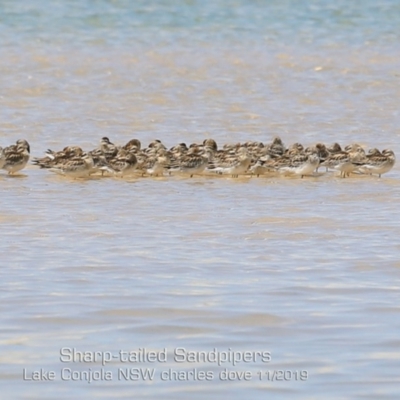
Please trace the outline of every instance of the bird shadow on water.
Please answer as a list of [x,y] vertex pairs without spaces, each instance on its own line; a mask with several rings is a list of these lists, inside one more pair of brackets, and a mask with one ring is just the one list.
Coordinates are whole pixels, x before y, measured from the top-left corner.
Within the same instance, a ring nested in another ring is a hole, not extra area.
[[81,183],[95,181],[99,181],[105,178],[107,179],[108,177],[95,176],[85,177],[71,177],[59,175],[53,174],[55,175],[50,175],[45,179],[48,181],[60,183],[60,182],[73,183]]
[[0,174],[1,178],[10,179],[19,179],[28,178],[29,176],[25,174]]

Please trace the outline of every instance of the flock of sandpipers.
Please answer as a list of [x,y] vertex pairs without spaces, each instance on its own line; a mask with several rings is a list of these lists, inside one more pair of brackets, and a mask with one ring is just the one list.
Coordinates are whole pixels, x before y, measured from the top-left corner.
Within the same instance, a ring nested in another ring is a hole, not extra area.
[[[235,177],[242,175],[257,176],[274,173],[293,174],[302,177],[315,175],[320,167],[338,172],[343,178],[352,174],[374,174],[379,176],[391,170],[395,163],[395,153],[388,149],[380,151],[376,147],[367,151],[361,146],[355,143],[343,147],[336,143],[330,146],[321,143],[305,148],[299,142],[286,147],[278,136],[269,143],[264,143],[256,141],[218,146],[215,140],[209,138],[200,143],[194,143],[189,146],[181,143],[169,149],[159,140],[152,141],[146,148],[142,147],[140,140],[134,139],[123,145],[115,145],[107,137],[103,137],[95,149],[86,152],[77,146],[68,146],[60,151],[47,150],[45,157],[33,159],[33,163],[41,168],[59,174],[76,178],[86,178],[92,175],[110,175],[119,177],[136,176],[159,176],[177,174],[185,174],[191,177],[195,175],[224,175]],[[28,163],[30,156],[30,146],[26,140],[20,139],[13,145],[0,149],[0,167],[12,174],[22,170]]]

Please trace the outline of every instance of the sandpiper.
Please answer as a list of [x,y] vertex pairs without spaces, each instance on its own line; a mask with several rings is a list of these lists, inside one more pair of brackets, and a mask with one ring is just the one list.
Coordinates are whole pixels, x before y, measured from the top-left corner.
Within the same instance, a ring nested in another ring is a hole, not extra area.
[[30,154],[30,147],[28,142],[24,139],[21,139],[16,142],[16,145],[9,146],[3,150],[4,154],[3,156],[5,159],[3,164],[2,169],[6,170],[10,175],[23,169],[27,164],[29,160]]
[[69,160],[62,164],[60,164],[49,169],[49,171],[54,172],[61,175],[68,176],[74,178],[78,178],[89,177],[93,171],[94,163],[92,156],[88,153],[83,153],[82,156],[75,157]]

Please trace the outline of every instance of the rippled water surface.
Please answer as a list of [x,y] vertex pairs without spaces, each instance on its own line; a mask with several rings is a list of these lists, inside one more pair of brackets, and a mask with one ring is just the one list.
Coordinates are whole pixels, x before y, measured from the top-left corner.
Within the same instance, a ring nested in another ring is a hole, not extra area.
[[[344,180],[330,173],[304,179],[273,176],[258,178],[184,177],[72,180],[29,166],[14,178],[0,173],[1,196],[0,371],[2,395],[9,399],[131,398],[202,399],[206,398],[299,399],[397,399],[399,395],[400,268],[399,171],[397,165],[382,178],[356,175]],[[221,1],[41,1],[19,2],[8,0],[0,5],[0,74],[0,146],[6,146],[23,137],[30,141],[32,157],[41,156],[47,148],[58,150],[71,143],[90,151],[104,135],[119,145],[137,136],[144,145],[157,138],[170,147],[180,142],[200,142],[211,136],[220,144],[253,140],[269,142],[278,134],[286,143],[359,143],[365,147],[391,148],[400,155],[399,72],[400,9],[398,1]],[[167,362],[124,362],[118,356],[104,366],[99,361],[61,362],[60,348],[74,348],[81,352],[158,351],[167,350]],[[270,352],[270,362],[257,359],[235,365],[204,360],[179,362],[173,354],[178,347],[189,351],[218,353]],[[154,379],[127,380],[117,372],[126,368],[155,368]],[[113,373],[112,379],[89,382],[80,376],[72,381],[70,371]],[[55,372],[54,382],[32,381],[32,373],[41,369]],[[203,381],[192,377],[199,371],[213,373],[213,379]],[[226,369],[236,374],[231,382],[218,375]],[[183,372],[179,379],[161,374],[166,371]],[[245,380],[241,374],[247,371],[252,378]]]

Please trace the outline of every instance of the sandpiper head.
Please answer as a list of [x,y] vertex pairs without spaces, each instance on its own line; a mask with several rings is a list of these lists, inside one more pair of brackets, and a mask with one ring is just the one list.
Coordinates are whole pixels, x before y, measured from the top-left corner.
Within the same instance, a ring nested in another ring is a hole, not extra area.
[[172,147],[170,150],[172,153],[182,153],[188,151],[187,145],[185,143],[181,143],[177,145]]
[[358,151],[358,149],[362,148],[359,144],[355,143],[351,144],[350,144],[345,147],[345,151],[349,152],[350,151]]
[[235,148],[236,146],[236,145],[231,143],[227,143],[223,145],[223,150],[225,151],[229,151]]
[[200,150],[199,145],[195,144],[194,144],[190,145],[187,155],[188,154],[195,154],[199,153]]
[[393,151],[389,149],[385,149],[382,151],[382,155],[395,157],[395,155]]
[[341,152],[342,150],[341,146],[336,142],[328,149],[328,150],[333,153]]
[[199,148],[202,149],[204,151],[206,150],[212,153],[218,152],[217,151],[216,149],[215,151],[215,147],[206,145],[203,145]]
[[20,139],[16,141],[17,147],[19,146],[23,146],[27,151],[29,154],[30,152],[30,146],[28,142],[24,139]]
[[355,147],[355,152],[361,154],[365,155],[365,151],[361,146],[359,147]]
[[203,140],[203,146],[206,147],[212,148],[215,152],[216,150],[217,152],[218,148],[217,144],[215,140],[211,138],[210,138]]
[[290,150],[294,150],[298,152],[302,152],[304,149],[303,145],[301,143],[297,143],[297,142],[293,144],[292,144],[289,149]]
[[141,148],[141,143],[139,139],[131,139],[131,140],[127,142],[123,148],[130,150],[131,148],[135,148],[138,152]]
[[368,153],[370,155],[379,155],[382,153],[378,150],[380,149],[374,148],[373,148],[369,150]]
[[[298,150],[294,148],[295,149],[291,148],[293,149],[287,149],[285,152],[285,156],[293,157],[294,156],[299,155],[299,151]],[[308,151],[310,152],[306,152],[307,154],[311,153],[312,150]]]
[[161,144],[163,147],[161,140],[157,139],[153,140],[153,141],[149,143],[148,148],[159,147]]
[[344,151],[349,151],[353,150],[353,145],[352,144],[348,144],[350,145],[346,145],[344,148]]
[[101,139],[101,143],[102,145],[106,144],[104,145],[112,144],[109,139],[108,137],[104,137]]
[[162,149],[166,149],[166,147],[161,143],[155,142],[153,146],[150,148],[156,152]]
[[278,136],[274,138],[272,142],[273,147],[274,146],[279,145],[279,146],[283,146],[283,143],[280,137]]
[[68,146],[63,149],[63,151],[69,156],[81,156],[83,153],[83,149],[78,146]]
[[77,146],[73,146],[73,150],[72,150],[75,156],[80,156],[84,153],[83,149]]
[[28,147],[23,143],[19,143],[16,148],[16,152],[18,153],[27,154],[29,155],[30,151],[29,153],[29,145]]

